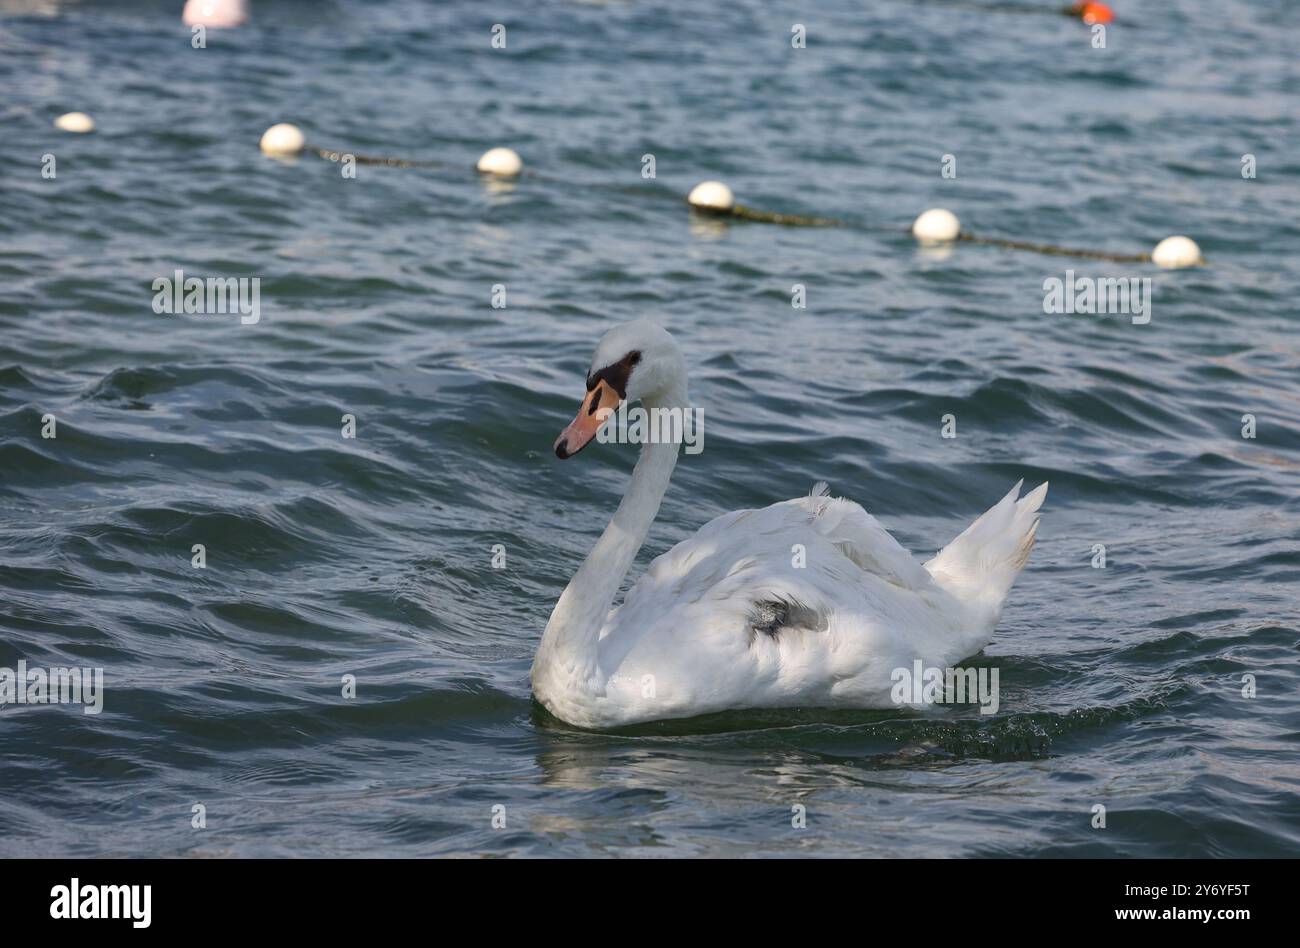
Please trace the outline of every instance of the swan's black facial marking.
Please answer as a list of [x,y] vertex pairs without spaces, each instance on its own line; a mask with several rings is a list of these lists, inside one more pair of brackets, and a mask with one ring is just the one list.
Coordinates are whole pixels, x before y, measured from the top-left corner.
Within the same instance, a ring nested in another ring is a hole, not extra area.
[[632,370],[641,360],[641,351],[634,350],[625,355],[622,359],[591,374],[586,381],[587,390],[591,392],[602,379],[617,392],[621,399],[626,399],[627,386]]
[[824,631],[828,628],[827,618],[813,608],[793,599],[777,599],[756,601],[750,612],[747,622],[751,645],[761,634],[776,640],[782,632],[795,630]]

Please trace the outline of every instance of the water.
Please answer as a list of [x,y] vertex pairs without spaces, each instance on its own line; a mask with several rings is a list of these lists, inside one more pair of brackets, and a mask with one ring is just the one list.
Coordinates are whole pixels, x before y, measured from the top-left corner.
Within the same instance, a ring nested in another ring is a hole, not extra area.
[[[1103,51],[1069,18],[932,2],[820,5],[551,3],[491,14],[472,4],[260,2],[252,25],[192,49],[176,3],[49,4],[0,16],[4,185],[0,240],[0,664],[103,666],[104,712],[13,705],[0,710],[0,853],[49,855],[1296,855],[1299,842],[1300,635],[1300,353],[1297,348],[1297,9],[1289,2],[1122,2]],[[526,672],[553,602],[619,500],[634,453],[608,444],[560,464],[549,445],[576,408],[592,347],[608,325],[644,315],[664,323],[684,345],[707,430],[704,453],[684,459],[635,570],[717,513],[800,495],[821,478],[880,517],[908,548],[928,556],[1019,479],[1052,481],[1038,544],[982,663],[1000,668],[1001,711],[734,714],[604,735],[568,729],[532,704]],[[962,245],[948,257],[919,252],[904,231],[916,213],[948,205],[977,233],[1136,254],[1173,232],[1196,237],[1212,265],[1182,273]],[[313,144],[469,166],[486,147],[509,143],[540,176],[493,188],[469,172],[361,167],[354,181],[317,157],[283,164],[259,156],[257,137],[275,121],[300,122]],[[1080,275],[1154,277],[1153,319],[1044,315],[1042,282],[1070,267]],[[261,278],[261,320],[154,314],[151,282],[180,268],[188,275]],[[676,199],[703,178],[725,179],[751,207],[848,218],[855,230],[695,222]],[[96,135],[57,134],[51,119],[74,108],[96,116]],[[490,49],[492,22],[507,23],[507,51]],[[806,284],[808,309],[790,308],[792,284]],[[1257,156],[1258,179],[1240,177],[1242,154]],[[789,46],[795,22],[807,25],[808,49]],[[957,156],[957,179],[940,178],[942,154]],[[958,438],[940,438],[942,414],[956,415]],[[40,178],[42,154],[56,154],[57,178]],[[39,437],[45,413],[57,416],[57,439]],[[493,285],[507,286],[508,308],[490,307]],[[356,416],[357,439],[339,436],[344,413]],[[207,569],[191,568],[193,544],[206,545]],[[191,828],[193,804],[206,806],[207,829]],[[657,179],[640,177],[645,153],[656,155]],[[1242,438],[1243,413],[1257,417],[1258,437]]]

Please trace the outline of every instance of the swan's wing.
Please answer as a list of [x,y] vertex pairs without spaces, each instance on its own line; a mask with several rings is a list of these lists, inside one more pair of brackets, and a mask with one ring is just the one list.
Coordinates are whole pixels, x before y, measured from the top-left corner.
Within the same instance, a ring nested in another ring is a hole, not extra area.
[[655,682],[654,714],[663,715],[669,707],[693,713],[732,707],[824,702],[870,692],[873,700],[889,701],[890,670],[908,664],[915,656],[946,658],[943,643],[952,641],[956,621],[948,608],[952,600],[889,534],[857,504],[831,498],[820,488],[815,494],[763,508],[724,514],[652,561],[618,607],[610,611],[600,637],[600,665],[622,700],[635,704],[645,675]]
[[870,515],[853,501],[830,497],[824,483],[817,484],[809,495],[763,508],[735,511],[719,516],[651,562],[645,573],[626,594],[622,608],[610,612],[625,623],[635,615],[643,622],[664,609],[707,599],[714,602],[735,597],[739,608],[747,608],[744,592],[774,587],[773,595],[789,594],[819,602],[828,608],[852,599],[851,593],[869,581],[864,572],[904,592],[926,594],[938,591],[930,574]]
[[[805,545],[804,556],[840,555],[847,563],[817,562],[808,565],[848,577],[861,570],[907,591],[920,592],[935,588],[930,573],[856,502],[830,496],[825,482],[819,482],[808,495],[763,508],[734,511],[711,520],[693,534],[653,560],[638,585],[652,590],[674,585],[680,592],[704,590],[756,558],[788,561],[799,543]],[[810,537],[826,541],[808,548]]]
[[[744,651],[757,632],[792,620],[811,630],[824,630],[836,608],[852,603],[870,581],[856,564],[813,527],[813,516],[795,500],[758,509],[736,511],[720,516],[654,559],[624,597],[622,604],[610,612],[601,634],[602,662],[607,668],[621,667],[632,655],[632,666],[665,668],[684,656],[712,651],[731,660]],[[715,671],[724,678],[741,670],[718,667]]]
[[810,516],[813,529],[825,537],[859,567],[905,589],[917,591],[929,588],[933,581],[928,571],[905,549],[898,543],[878,521],[855,502],[830,496],[826,482],[818,482],[807,497],[794,500],[786,503],[805,509]]

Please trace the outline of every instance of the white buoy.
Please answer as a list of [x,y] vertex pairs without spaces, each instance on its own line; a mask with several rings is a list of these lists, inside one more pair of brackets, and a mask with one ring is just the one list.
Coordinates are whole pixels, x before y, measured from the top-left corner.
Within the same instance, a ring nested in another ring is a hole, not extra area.
[[522,158],[511,148],[497,147],[489,150],[483,154],[477,162],[476,169],[481,173],[494,175],[500,177],[515,177],[519,175],[523,167]]
[[305,139],[303,133],[297,126],[286,123],[281,123],[272,126],[266,130],[260,141],[260,147],[263,152],[269,155],[291,155],[300,153],[305,145]]
[[956,215],[946,209],[937,208],[926,210],[916,219],[912,227],[912,233],[921,242],[927,244],[947,243],[956,240],[960,232],[960,223]]
[[187,0],[182,15],[183,23],[188,26],[201,25],[214,28],[233,28],[244,24],[248,18],[248,9],[246,0]]
[[730,211],[735,205],[733,191],[726,185],[717,181],[706,181],[696,185],[688,195],[688,203],[694,207],[715,211]]
[[1199,246],[1192,240],[1184,236],[1170,236],[1159,242],[1152,252],[1152,260],[1157,266],[1168,269],[1177,269],[1195,266],[1203,262]]
[[54,120],[55,127],[61,130],[74,133],[88,133],[94,131],[95,123],[90,116],[81,112],[71,112],[60,116]]

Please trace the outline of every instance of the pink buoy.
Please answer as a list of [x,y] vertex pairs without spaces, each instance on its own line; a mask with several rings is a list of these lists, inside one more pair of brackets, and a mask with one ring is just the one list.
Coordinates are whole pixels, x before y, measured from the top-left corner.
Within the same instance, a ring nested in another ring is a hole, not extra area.
[[183,11],[182,18],[185,25],[190,26],[200,25],[213,28],[233,28],[244,24],[248,18],[248,5],[246,0],[187,0]]

